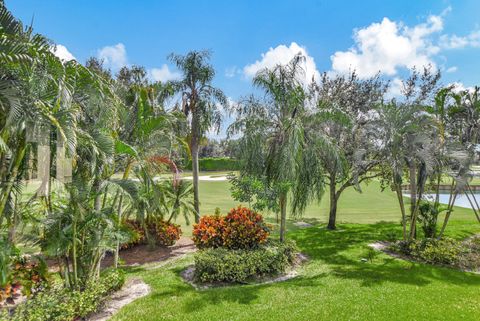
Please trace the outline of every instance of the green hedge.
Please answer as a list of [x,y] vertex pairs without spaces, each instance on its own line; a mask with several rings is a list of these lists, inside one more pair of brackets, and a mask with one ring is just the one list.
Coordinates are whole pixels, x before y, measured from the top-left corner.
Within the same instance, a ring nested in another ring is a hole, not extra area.
[[[202,171],[222,171],[239,170],[239,164],[237,160],[231,158],[225,157],[213,157],[209,158],[205,158],[199,159],[199,169]],[[186,169],[192,170],[192,164],[190,160],[186,165]]]
[[119,289],[123,285],[125,280],[124,273],[118,270],[109,270],[104,272],[99,280],[89,283],[83,291],[72,291],[59,285],[54,286],[39,293],[18,306],[12,315],[0,314],[0,320],[19,321],[39,321],[43,320],[58,321],[63,321],[83,319],[97,310],[100,305],[111,292]]
[[223,248],[206,249],[198,251],[195,255],[195,279],[199,282],[244,282],[255,277],[277,275],[286,271],[294,262],[298,251],[296,245],[293,241],[289,241],[282,243],[271,241],[257,249],[245,250],[231,250]]

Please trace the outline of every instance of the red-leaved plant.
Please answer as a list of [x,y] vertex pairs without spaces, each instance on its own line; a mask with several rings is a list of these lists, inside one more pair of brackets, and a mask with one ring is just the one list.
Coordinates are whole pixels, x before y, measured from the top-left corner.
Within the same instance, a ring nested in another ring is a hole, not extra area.
[[161,220],[156,220],[145,224],[145,229],[140,222],[132,220],[127,220],[125,223],[126,227],[130,230],[131,237],[128,243],[121,244],[121,249],[126,249],[138,245],[148,243],[146,229],[148,233],[149,237],[153,238],[157,245],[166,246],[172,246],[178,241],[182,233],[180,226]]
[[193,229],[193,241],[198,248],[210,248],[225,247],[231,249],[251,249],[266,241],[269,234],[269,229],[267,225],[264,221],[262,215],[248,208],[240,206],[231,210],[225,217],[217,216],[203,216],[198,224],[194,224]]
[[223,233],[225,226],[224,218],[219,216],[202,216],[198,224],[193,224],[193,235],[192,239],[197,247],[198,248],[215,248],[223,246]]
[[231,249],[249,249],[254,248],[260,244],[265,242],[269,234],[269,230],[263,219],[262,215],[248,208],[240,206],[232,209],[225,217],[225,228],[223,233],[224,237],[224,246]]

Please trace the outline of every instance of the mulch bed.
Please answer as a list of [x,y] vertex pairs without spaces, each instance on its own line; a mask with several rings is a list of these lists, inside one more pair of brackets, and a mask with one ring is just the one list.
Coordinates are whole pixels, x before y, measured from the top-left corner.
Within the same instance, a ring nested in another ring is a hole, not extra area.
[[[120,251],[119,255],[123,265],[129,266],[133,266],[162,261],[185,254],[193,252],[196,250],[194,243],[189,237],[181,237],[176,243],[175,245],[168,247],[152,247],[148,245],[140,245]],[[113,252],[104,258],[102,262],[102,267],[108,267],[113,265],[114,259]]]

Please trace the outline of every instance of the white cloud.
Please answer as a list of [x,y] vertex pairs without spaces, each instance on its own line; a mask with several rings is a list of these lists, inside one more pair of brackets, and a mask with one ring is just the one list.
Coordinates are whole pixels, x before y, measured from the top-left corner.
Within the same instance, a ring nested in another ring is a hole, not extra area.
[[106,66],[111,69],[115,71],[128,64],[127,53],[124,44],[120,43],[112,46],[106,46],[100,49],[97,54],[98,58],[103,60]]
[[150,78],[156,81],[166,82],[166,81],[179,79],[181,76],[180,72],[171,71],[168,66],[169,65],[163,64],[161,68],[153,68],[148,71]]
[[64,46],[60,44],[57,44],[57,45],[51,48],[51,50],[55,56],[56,56],[62,60],[65,61],[76,60],[76,59],[72,53]]
[[404,86],[403,81],[399,78],[395,77],[390,81],[390,85],[388,89],[387,96],[387,98],[394,98],[399,97],[403,94],[402,93]]
[[446,69],[446,73],[453,73],[457,71],[459,69],[455,66],[451,66],[453,67],[450,67]]
[[443,48],[448,49],[459,49],[467,47],[480,47],[480,30],[476,30],[465,36],[449,35],[443,35],[440,39],[440,44]]
[[337,51],[331,57],[333,72],[344,73],[355,69],[360,77],[370,77],[379,72],[391,76],[396,75],[400,68],[411,68],[415,66],[420,67],[430,64],[436,68],[434,61],[430,58],[439,52],[440,48],[432,43],[430,37],[435,33],[440,32],[443,28],[443,15],[450,10],[447,10],[439,16],[432,15],[428,17],[426,22],[412,27],[405,26],[402,22],[396,22],[384,17],[381,23],[373,23],[366,28],[360,29],[354,31],[354,37],[355,45],[347,51]]
[[231,66],[233,67],[226,68],[225,71],[225,77],[229,78],[233,78],[234,77],[238,74],[241,73],[241,69],[240,71],[239,68],[235,66]]
[[262,54],[262,60],[257,60],[254,64],[246,65],[243,69],[244,75],[249,78],[254,76],[259,71],[265,68],[272,68],[279,64],[286,65],[299,53],[306,57],[303,68],[305,69],[306,82],[310,82],[312,78],[319,79],[319,75],[313,57],[309,56],[305,47],[300,46],[293,41],[290,46],[280,45],[275,48],[270,48],[267,52]]

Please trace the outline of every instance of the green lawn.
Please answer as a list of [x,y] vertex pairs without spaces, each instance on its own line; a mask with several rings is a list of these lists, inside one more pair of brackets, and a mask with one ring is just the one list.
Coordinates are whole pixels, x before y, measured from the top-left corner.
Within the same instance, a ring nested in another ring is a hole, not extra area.
[[[362,184],[362,193],[357,192],[352,188],[346,190],[342,195],[339,202],[337,216],[339,222],[348,223],[374,223],[382,221],[389,222],[400,222],[400,212],[397,197],[392,191],[388,190],[381,191],[380,183],[376,181],[372,181],[368,185]],[[200,181],[201,215],[213,214],[216,207],[220,208],[223,214],[233,207],[240,204],[232,199],[230,193],[230,185],[228,181]],[[319,204],[315,203],[307,207],[306,211],[302,217],[290,220],[290,222],[300,220],[312,223],[322,223],[327,222],[328,218],[329,202],[327,189],[325,196]],[[471,210],[459,207],[456,207],[452,217],[453,219],[470,221],[475,218]],[[180,221],[184,231],[188,236],[192,227],[186,227],[183,221]],[[273,222],[275,217],[274,213],[262,213],[266,216]],[[207,173],[202,173],[202,175],[210,175]]]
[[[236,286],[198,291],[182,281],[179,273],[193,261],[191,256],[161,268],[148,271],[140,267],[129,271],[129,275],[142,277],[152,288],[152,293],[126,306],[116,314],[113,320],[305,320],[478,320],[480,315],[480,275],[394,259],[382,253],[371,262],[364,263],[360,260],[366,256],[367,244],[384,238],[389,231],[401,232],[396,224],[386,223],[371,224],[344,224],[336,231],[327,231],[322,225],[302,230],[297,229],[290,232],[289,237],[296,240],[302,252],[310,256],[310,261],[302,267],[297,278],[276,284]],[[461,238],[479,231],[479,226],[467,221],[453,221],[448,232],[450,236]]]
[[[297,278],[279,283],[263,285],[247,285],[198,291],[182,281],[179,273],[194,260],[192,255],[155,270],[147,270],[143,267],[130,268],[127,275],[142,277],[152,288],[152,293],[126,306],[112,320],[433,320],[478,320],[480,316],[480,275],[399,260],[379,252],[373,262],[363,263],[361,259],[367,257],[368,244],[374,241],[385,239],[387,234],[393,231],[400,235],[398,204],[394,194],[389,191],[380,192],[379,183],[373,182],[363,188],[363,194],[348,189],[339,204],[338,219],[343,222],[337,231],[329,231],[324,228],[329,205],[327,200],[309,207],[301,220],[317,224],[313,228],[299,229],[293,225],[294,219],[289,220],[289,230],[288,237],[296,240],[302,252],[310,256],[310,261],[300,269],[300,274]],[[202,214],[212,213],[217,206],[224,212],[237,204],[230,196],[228,182],[202,181],[200,186]],[[448,235],[459,239],[480,232],[480,226],[469,209],[456,208],[447,231]],[[184,227],[186,234],[190,233],[190,228]],[[274,221],[270,214],[270,221]]]

